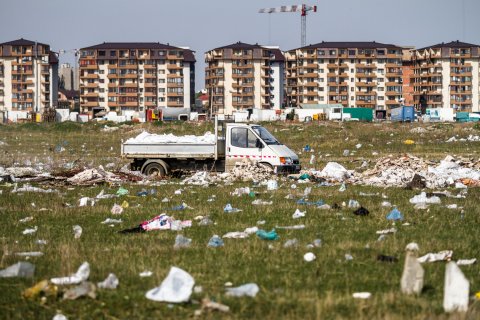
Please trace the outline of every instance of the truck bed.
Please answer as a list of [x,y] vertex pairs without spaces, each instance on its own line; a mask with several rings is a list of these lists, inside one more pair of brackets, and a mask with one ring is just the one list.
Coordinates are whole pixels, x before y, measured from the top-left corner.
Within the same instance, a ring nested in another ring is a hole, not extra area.
[[194,158],[198,159],[215,158],[215,143],[210,144],[204,143],[200,144],[186,143],[161,143],[156,144],[150,143],[136,143],[126,142],[122,144],[122,157],[129,158]]

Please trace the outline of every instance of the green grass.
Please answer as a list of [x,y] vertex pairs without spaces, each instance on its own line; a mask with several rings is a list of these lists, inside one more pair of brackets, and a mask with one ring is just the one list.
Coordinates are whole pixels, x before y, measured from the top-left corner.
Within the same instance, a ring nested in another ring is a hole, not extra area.
[[[279,190],[269,193],[264,186],[254,188],[258,198],[275,201],[273,206],[253,206],[250,196],[234,197],[229,195],[236,187],[254,186],[247,182],[226,186],[220,185],[207,188],[178,185],[174,179],[171,184],[149,187],[157,190],[156,196],[136,197],[143,186],[123,184],[131,193],[121,198],[101,200],[93,207],[76,207],[79,197],[93,197],[103,189],[107,193],[116,193],[118,185],[89,187],[51,186],[59,190],[59,194],[10,194],[12,186],[2,185],[0,199],[0,269],[20,261],[13,253],[21,251],[43,251],[45,256],[29,259],[36,267],[34,279],[0,279],[0,316],[5,319],[51,319],[58,309],[70,319],[120,319],[191,318],[201,299],[208,296],[231,307],[230,314],[206,313],[204,318],[265,319],[353,319],[405,319],[446,318],[442,306],[445,263],[425,264],[425,291],[418,297],[404,296],[399,291],[405,247],[412,240],[419,244],[421,254],[449,249],[454,250],[454,259],[479,257],[480,238],[478,234],[480,188],[470,188],[466,199],[442,199],[442,205],[432,205],[428,211],[416,211],[407,200],[419,192],[395,188],[378,188],[348,185],[345,193],[338,192],[338,187],[322,187],[298,184],[295,190],[290,189],[291,180],[283,179]],[[478,159],[479,143],[444,143],[451,135],[468,136],[473,125],[467,124],[448,126],[424,125],[433,129],[424,134],[412,134],[408,131],[417,125],[346,123],[314,125],[274,123],[265,125],[274,135],[298,153],[308,143],[317,155],[316,168],[321,169],[327,161],[337,161],[349,168],[359,167],[363,160],[375,161],[381,155],[408,153],[439,161],[449,153]],[[120,141],[136,135],[144,129],[150,132],[173,132],[177,134],[200,134],[213,128],[211,124],[188,125],[170,124],[155,125],[137,124],[108,133],[101,131],[103,124],[73,124],[0,126],[0,140],[8,144],[0,147],[0,165],[8,166],[14,163],[42,163],[49,168],[58,168],[75,160],[76,165],[94,166],[112,163],[118,167],[127,162],[119,158]],[[84,260],[91,264],[90,282],[100,282],[112,271],[121,281],[116,291],[100,290],[96,300],[85,298],[73,301],[48,298],[46,302],[22,299],[22,291],[41,280],[73,273]],[[192,303],[172,306],[147,300],[144,296],[146,291],[159,285],[171,266],[177,266],[189,272],[203,289],[202,293],[192,295]],[[176,232],[166,231],[127,235],[117,234],[118,230],[134,226],[163,212],[183,220],[209,215],[217,224],[204,227],[194,224],[180,233],[193,239],[192,247],[180,250],[173,250]],[[224,248],[206,248],[208,240],[214,234],[222,235],[230,231],[241,231],[256,224],[260,220],[266,221],[262,228],[269,230],[277,225],[306,224],[305,230],[277,230],[280,240],[264,241],[252,236],[247,239],[226,239]],[[330,205],[355,199],[371,211],[368,217],[356,217],[352,209],[324,210],[296,205],[295,201],[284,199],[291,192],[298,200],[306,186],[313,186],[309,200],[323,200]],[[411,226],[396,225],[398,232],[378,243],[375,231],[392,227],[385,217],[389,210],[380,206],[383,194],[400,209]],[[225,296],[224,285],[228,281],[235,286],[254,281],[261,290],[256,298],[233,298]],[[480,290],[479,275],[480,269],[477,265],[461,267],[470,282],[471,295]],[[114,203],[121,204],[125,199],[130,205],[121,216],[111,216],[110,210]],[[369,291],[374,296],[366,301],[353,300],[352,292]],[[390,264],[376,261],[377,254],[397,256],[399,262]],[[121,218],[123,223],[112,228],[100,223],[108,217]],[[471,319],[479,318],[479,302],[472,302],[469,313]],[[236,214],[222,213],[227,202],[244,211]],[[77,240],[73,238],[72,226],[77,224],[83,227],[83,236]],[[290,218],[296,208],[307,211],[306,218],[295,220]],[[194,210],[170,211],[172,207],[184,201]],[[295,238],[300,242],[298,248],[283,248],[283,242]],[[309,263],[303,261],[303,254],[313,251],[318,259]],[[304,247],[318,237],[323,247],[311,249]],[[36,235],[21,235],[24,228],[38,226]],[[465,214],[444,207],[453,203],[463,206]],[[142,278],[137,275],[144,270],[152,270],[153,277]],[[300,157],[303,165],[309,167],[310,152]],[[355,156],[343,157],[344,149],[355,150]],[[47,246],[35,245],[36,238],[48,240]],[[64,152],[55,152],[54,147],[61,144],[66,148]],[[33,215],[34,221],[23,223],[18,220]],[[359,192],[379,194],[371,197],[360,196]],[[215,202],[205,202],[214,193],[217,197]],[[407,139],[416,140],[414,145],[402,144]],[[181,195],[173,195],[179,187],[185,190]],[[353,256],[352,262],[344,260],[347,253]],[[171,198],[169,203],[160,202],[165,197]]]

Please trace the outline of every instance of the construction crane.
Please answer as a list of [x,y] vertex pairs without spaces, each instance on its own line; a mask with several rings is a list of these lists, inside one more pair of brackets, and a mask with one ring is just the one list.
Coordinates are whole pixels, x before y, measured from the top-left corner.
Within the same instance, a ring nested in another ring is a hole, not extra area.
[[302,47],[306,46],[306,17],[309,12],[317,12],[317,6],[311,6],[302,4],[300,5],[283,6],[274,8],[264,8],[259,10],[259,13],[266,13],[270,14],[273,13],[296,12],[301,12],[301,45]]

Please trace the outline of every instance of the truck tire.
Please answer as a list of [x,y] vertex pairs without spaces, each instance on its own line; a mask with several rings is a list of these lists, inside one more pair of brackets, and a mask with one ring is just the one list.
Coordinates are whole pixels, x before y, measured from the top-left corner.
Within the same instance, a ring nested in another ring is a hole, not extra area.
[[166,175],[166,171],[164,167],[159,163],[155,162],[150,162],[152,163],[147,164],[143,170],[143,174],[147,175],[148,176],[152,176],[162,177]]

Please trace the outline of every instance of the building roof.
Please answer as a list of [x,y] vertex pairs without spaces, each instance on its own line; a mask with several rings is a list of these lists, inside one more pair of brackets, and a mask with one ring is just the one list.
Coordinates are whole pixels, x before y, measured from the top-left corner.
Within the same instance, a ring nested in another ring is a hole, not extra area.
[[60,88],[58,91],[64,95],[65,95],[67,99],[73,99],[80,96],[80,92],[75,90],[68,90]]
[[[401,49],[401,47],[391,44],[386,44],[373,41],[369,42],[328,42],[322,41],[321,43],[313,44],[303,47],[296,49],[309,49],[328,48],[351,49],[349,48],[369,49],[384,48],[397,49]],[[296,50],[295,48],[291,50]]]
[[444,43],[444,42],[434,45],[426,47],[419,49],[417,49],[417,51],[429,49],[444,48],[463,48],[480,47],[480,45],[473,44],[462,42],[461,42],[458,40],[454,41],[452,41],[448,43]]
[[35,44],[44,46],[48,46],[49,45],[38,42],[33,41],[20,38],[20,39],[2,43],[0,43],[0,45],[4,45],[19,46],[31,46],[35,45]]
[[272,48],[267,46],[259,45],[258,43],[254,45],[249,44],[238,41],[238,42],[225,46],[219,47],[211,50],[233,49],[234,50],[251,50],[259,48],[262,49],[270,51],[273,56],[274,54],[274,60],[277,61],[282,61],[286,60],[282,52],[279,48]]
[[194,51],[189,49],[186,49],[179,47],[172,46],[168,44],[162,44],[158,42],[104,42],[104,43],[88,47],[81,48],[80,50],[93,50],[104,49],[108,50],[109,49],[113,50],[118,49],[155,49],[168,50],[170,49],[183,50],[184,54],[184,60],[188,62],[195,62]]
[[207,94],[203,94],[199,96],[198,99],[202,101],[208,101],[209,97]]
[[59,62],[59,60],[57,56],[57,53],[56,53],[52,51],[50,51],[49,54],[49,63],[52,64],[58,64]]

